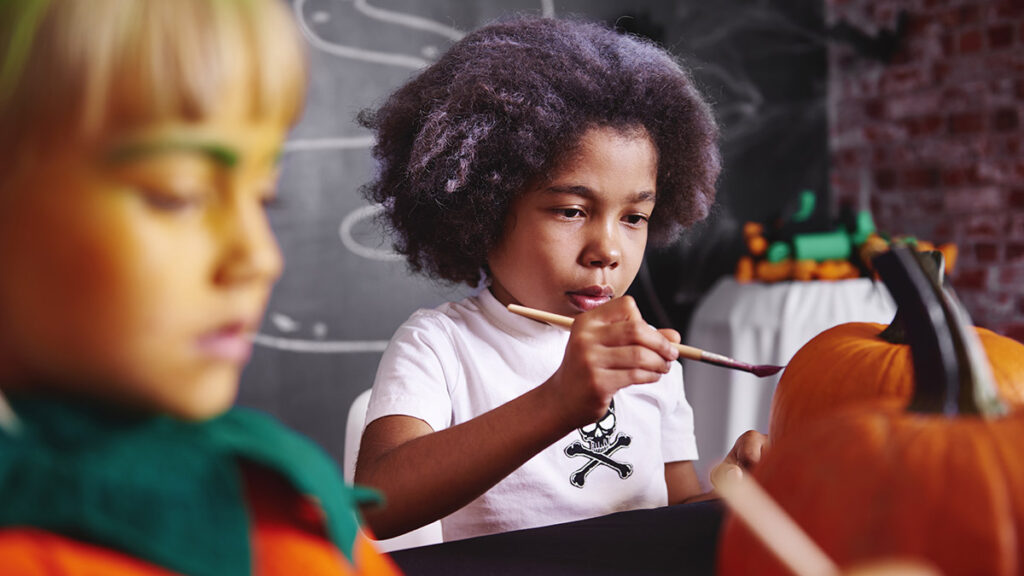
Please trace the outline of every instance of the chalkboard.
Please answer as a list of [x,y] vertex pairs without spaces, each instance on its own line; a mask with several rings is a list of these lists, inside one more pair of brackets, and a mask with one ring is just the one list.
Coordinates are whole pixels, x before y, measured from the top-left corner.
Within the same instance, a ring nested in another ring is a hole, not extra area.
[[[405,262],[395,257],[373,218],[378,210],[363,199],[358,189],[373,176],[372,136],[353,121],[359,110],[379,105],[388,94],[434,60],[466,32],[497,18],[516,12],[556,16],[577,15],[636,28],[635,32],[654,36],[674,50],[714,52],[742,30],[696,29],[689,25],[710,22],[705,3],[644,0],[290,0],[309,46],[311,82],[305,114],[286,145],[279,205],[271,210],[271,222],[285,255],[285,270],[270,300],[265,320],[256,336],[253,358],[243,374],[239,403],[268,411],[316,440],[341,462],[348,408],[356,396],[371,386],[380,355],[392,333],[416,309],[463,297],[470,289],[441,284],[408,273]],[[727,79],[747,92],[727,90],[722,75],[735,72],[706,61],[695,71],[714,90],[713,97],[731,122],[755,117],[767,102],[748,78]],[[713,15],[722,26],[739,10],[749,10],[750,2],[723,2]]]

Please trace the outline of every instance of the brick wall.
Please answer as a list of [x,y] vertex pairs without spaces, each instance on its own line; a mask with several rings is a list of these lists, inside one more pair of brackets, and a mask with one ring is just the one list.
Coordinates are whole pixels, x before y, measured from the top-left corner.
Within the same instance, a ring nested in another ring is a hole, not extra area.
[[961,252],[951,281],[977,324],[1024,341],[1024,87],[1024,0],[826,0],[828,25],[845,22],[872,35],[894,27],[901,10],[909,16],[902,45],[888,63],[865,56],[849,42],[831,42],[829,50],[829,110],[832,188],[838,200],[870,205],[878,227],[885,232],[910,234],[936,243],[955,242]]

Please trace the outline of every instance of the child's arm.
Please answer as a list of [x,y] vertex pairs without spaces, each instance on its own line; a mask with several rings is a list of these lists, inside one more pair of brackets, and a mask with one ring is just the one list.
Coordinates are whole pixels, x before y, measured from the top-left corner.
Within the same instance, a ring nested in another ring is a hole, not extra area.
[[703,494],[696,470],[692,461],[677,461],[665,463],[665,478],[668,491],[668,504],[673,505],[695,500]]
[[616,390],[635,384],[656,382],[670,369],[678,354],[666,336],[645,323],[631,297],[622,297],[576,318],[563,361],[554,375],[538,387],[501,406],[461,424],[436,432],[424,421],[408,416],[387,416],[371,422],[364,432],[354,481],[383,490],[387,503],[383,509],[366,511],[366,519],[377,538],[393,537],[445,516],[473,500],[553,442],[580,427],[598,420],[605,414]]

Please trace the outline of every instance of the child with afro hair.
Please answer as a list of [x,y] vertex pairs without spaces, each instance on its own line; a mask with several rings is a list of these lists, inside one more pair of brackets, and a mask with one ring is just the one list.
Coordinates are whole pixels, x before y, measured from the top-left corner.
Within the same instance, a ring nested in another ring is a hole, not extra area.
[[[366,187],[367,196],[384,207],[384,217],[411,269],[448,282],[484,286],[475,296],[416,313],[398,329],[383,357],[375,380],[357,464],[356,481],[383,491],[389,505],[366,513],[375,534],[387,538],[440,519],[445,541],[704,498],[692,461],[697,458],[692,410],[686,400],[676,351],[677,331],[649,327],[626,292],[638,272],[647,242],[663,245],[676,238],[681,229],[705,217],[713,203],[720,162],[714,116],[689,75],[672,56],[654,44],[590,22],[523,17],[488,25],[464,37],[435,63],[399,89],[376,111],[362,113],[361,122],[376,132],[380,175]],[[756,462],[766,438],[748,432],[715,473],[736,472]],[[505,306],[518,304],[576,318],[571,332],[515,315]]]

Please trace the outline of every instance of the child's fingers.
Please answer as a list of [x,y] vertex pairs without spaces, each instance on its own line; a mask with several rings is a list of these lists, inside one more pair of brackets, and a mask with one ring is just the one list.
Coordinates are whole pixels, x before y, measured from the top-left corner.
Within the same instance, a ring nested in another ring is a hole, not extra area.
[[659,377],[669,372],[672,366],[672,361],[666,359],[658,353],[645,346],[632,345],[630,346],[619,346],[606,348],[602,351],[603,357],[601,363],[605,369],[626,371],[634,369],[653,373]]
[[681,343],[681,336],[679,332],[673,329],[669,328],[658,329],[659,334],[660,333],[668,340],[672,343],[675,344]]
[[600,333],[599,337],[602,344],[609,347],[641,346],[655,352],[667,361],[673,361],[677,359],[679,354],[678,350],[673,344],[662,332],[651,327],[641,320],[619,322],[605,325],[599,328]]

